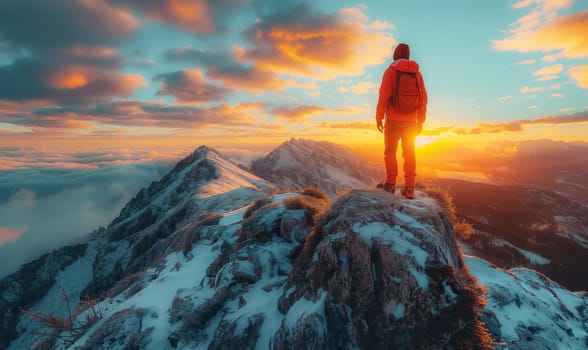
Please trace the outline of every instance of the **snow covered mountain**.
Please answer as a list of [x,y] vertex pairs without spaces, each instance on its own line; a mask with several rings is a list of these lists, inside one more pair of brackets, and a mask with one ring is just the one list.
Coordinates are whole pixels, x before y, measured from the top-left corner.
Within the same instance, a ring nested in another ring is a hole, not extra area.
[[488,302],[483,314],[482,319],[490,330],[494,339],[504,343],[504,345],[495,347],[501,349],[588,349],[588,292],[571,292],[551,280],[544,275],[533,270],[525,268],[517,268],[509,270],[505,270],[476,257],[466,257],[465,261],[470,268],[470,272],[478,278],[478,283],[488,289],[486,293]]
[[312,185],[320,188],[333,198],[339,192],[343,190],[373,186],[384,178],[384,171],[382,166],[377,168],[369,166],[357,156],[341,146],[332,143],[293,138],[279,146],[265,157],[255,160],[251,165],[252,172],[284,189],[301,189]]
[[[353,190],[334,201],[317,188],[276,192],[274,185],[240,168],[209,147],[200,147],[160,180],[139,192],[108,227],[96,230],[85,244],[62,248],[23,266],[20,270],[0,281],[0,349],[30,349],[36,344],[48,349],[407,349],[489,349],[490,335],[510,349],[524,349],[531,343],[538,349],[585,349],[588,339],[586,293],[571,293],[538,273],[528,270],[506,271],[474,258],[463,260],[445,204],[420,191],[413,202],[378,190]],[[488,306],[484,309],[484,292],[473,276],[480,277],[478,283],[487,288]]]
[[[4,278],[0,283],[0,349],[4,349],[10,340],[21,335],[11,348],[18,349],[28,349],[32,346],[30,334],[36,326],[20,313],[19,309],[38,309],[46,313],[63,313],[65,307],[59,301],[62,286],[74,302],[86,297],[93,299],[102,297],[118,283],[135,274],[139,274],[164,259],[169,249],[178,249],[182,242],[174,241],[171,237],[174,232],[192,232],[220,220],[220,214],[241,207],[265,195],[273,189],[272,185],[239,167],[208,147],[203,146],[177,164],[166,176],[140,191],[122,210],[119,216],[106,228],[100,228],[93,233],[86,243],[57,250],[21,267],[17,272]],[[178,239],[182,234],[176,234],[174,239]]]

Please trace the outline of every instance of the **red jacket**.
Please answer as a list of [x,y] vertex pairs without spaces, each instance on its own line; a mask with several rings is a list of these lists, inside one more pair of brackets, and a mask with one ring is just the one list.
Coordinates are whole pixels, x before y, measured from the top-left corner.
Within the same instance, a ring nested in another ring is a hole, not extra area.
[[[383,76],[379,93],[379,97],[376,112],[376,120],[379,121],[383,120],[385,115],[389,121],[416,121],[421,124],[425,122],[426,116],[427,94],[424,82],[417,63],[413,61],[405,59],[398,59],[393,62],[386,70]],[[395,89],[396,74],[396,70],[405,72],[416,73],[417,78],[421,89],[422,101],[420,108],[414,112],[402,114],[395,111],[390,105],[390,101]]]

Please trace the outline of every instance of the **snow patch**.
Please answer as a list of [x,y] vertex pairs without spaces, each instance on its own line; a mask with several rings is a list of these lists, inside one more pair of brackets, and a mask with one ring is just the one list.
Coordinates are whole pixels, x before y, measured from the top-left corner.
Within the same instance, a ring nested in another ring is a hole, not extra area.
[[524,249],[518,247],[514,245],[509,242],[502,239],[496,239],[492,241],[492,245],[499,247],[504,246],[508,246],[518,251],[523,255],[524,255],[527,260],[533,264],[538,265],[544,265],[548,264],[552,261],[540,255]]
[[396,319],[400,319],[404,317],[405,309],[405,305],[402,303],[398,303],[400,304],[397,304],[392,314]]
[[529,331],[520,331],[526,329],[533,329],[533,337],[537,339],[544,339],[547,348],[562,349],[585,349],[585,340],[588,335],[586,331],[585,316],[579,311],[586,308],[585,293],[572,293],[535,271],[524,268],[518,268],[510,270],[504,270],[481,259],[470,256],[465,256],[465,261],[473,275],[478,278],[478,283],[488,289],[488,302],[486,308],[494,313],[500,325],[501,340],[508,344],[519,341],[521,336],[528,337]]
[[308,300],[304,296],[297,300],[289,309],[285,319],[286,326],[291,329],[296,325],[297,321],[301,319],[306,315],[315,314],[319,314],[324,316],[324,303],[327,295],[327,291],[322,291],[317,301]]
[[219,220],[219,225],[233,225],[239,223],[243,220],[244,214],[246,210],[249,206],[244,207],[240,208],[230,211],[222,215],[224,216]]
[[414,266],[410,266],[412,267],[409,267],[409,270],[417,282],[420,288],[425,289],[429,288],[428,287],[428,279],[424,272],[418,271]]
[[401,255],[409,255],[413,257],[418,264],[423,267],[429,254],[423,249],[412,242],[419,243],[412,233],[398,227],[391,227],[385,223],[379,222],[371,222],[366,224],[357,223],[353,225],[352,229],[361,236],[365,243],[372,249],[374,239],[380,239],[383,243],[390,244],[392,251],[393,251]]

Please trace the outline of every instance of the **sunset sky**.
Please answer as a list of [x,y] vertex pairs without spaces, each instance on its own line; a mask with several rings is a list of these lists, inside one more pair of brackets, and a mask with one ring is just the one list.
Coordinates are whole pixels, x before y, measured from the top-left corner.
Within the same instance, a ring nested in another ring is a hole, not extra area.
[[[185,0],[66,0],[38,1],[4,0],[0,1],[0,189],[0,242],[13,241],[31,229],[31,224],[13,219],[15,215],[34,215],[25,208],[38,210],[43,195],[63,193],[57,184],[65,168],[98,173],[75,173],[81,189],[81,177],[106,184],[114,172],[98,172],[106,166],[131,166],[119,174],[137,174],[147,182],[163,174],[163,168],[148,168],[151,178],[140,171],[145,164],[158,159],[177,160],[201,144],[212,146],[239,160],[261,155],[292,137],[331,141],[382,156],[382,135],[375,130],[374,114],[380,80],[399,41],[411,45],[411,58],[419,62],[429,94],[427,121],[418,143],[425,146],[419,158],[443,157],[441,150],[464,156],[479,152],[517,152],[519,142],[544,139],[556,142],[586,143],[588,135],[588,2],[584,0],[425,1]],[[120,207],[137,190],[127,178],[122,196],[108,199]],[[104,216],[109,218],[117,212],[109,208]],[[109,221],[90,220],[91,225]]]
[[[148,147],[212,145],[218,147],[275,144],[294,136],[336,141],[371,142],[377,137],[373,120],[379,82],[397,42],[409,42],[413,58],[420,64],[430,96],[426,134],[441,137],[474,134],[476,140],[543,138],[586,141],[588,113],[588,10],[586,2],[570,0],[479,1],[424,2],[376,1],[169,0],[155,1],[123,0],[62,0],[25,2],[18,0],[4,0],[0,8],[0,147],[13,149],[34,147],[49,150],[91,151],[100,147]],[[29,166],[3,156],[1,168]]]

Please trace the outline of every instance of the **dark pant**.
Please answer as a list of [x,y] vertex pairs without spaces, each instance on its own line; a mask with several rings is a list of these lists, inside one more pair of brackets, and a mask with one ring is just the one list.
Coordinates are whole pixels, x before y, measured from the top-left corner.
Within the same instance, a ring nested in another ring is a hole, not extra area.
[[415,123],[407,124],[401,123],[387,122],[384,133],[385,137],[385,146],[384,157],[387,175],[386,182],[395,184],[398,173],[398,168],[397,164],[396,153],[399,141],[402,141],[402,153],[404,161],[404,167],[405,186],[415,186],[416,171],[415,140],[417,133],[417,129]]

